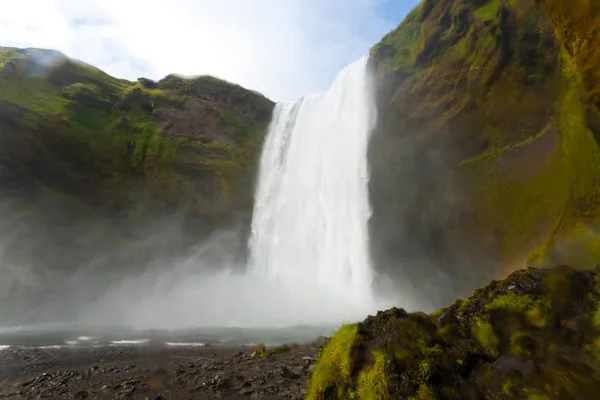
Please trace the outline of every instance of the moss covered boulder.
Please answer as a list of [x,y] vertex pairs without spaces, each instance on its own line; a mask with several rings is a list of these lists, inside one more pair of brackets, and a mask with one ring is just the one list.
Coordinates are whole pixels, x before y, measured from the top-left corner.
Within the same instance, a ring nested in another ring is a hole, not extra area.
[[506,278],[477,290],[468,298],[431,314],[411,313],[395,308],[367,318],[364,322],[342,327],[330,340],[322,351],[309,382],[307,399],[573,399],[594,398],[600,389],[600,270],[581,272],[565,266],[547,269],[530,269],[516,271]]
[[574,2],[518,0],[425,0],[395,29],[371,50],[371,57],[378,84],[379,123],[369,149],[371,169],[370,195],[373,206],[371,225],[372,251],[378,268],[433,289],[411,293],[439,305],[519,266],[566,262],[578,268],[592,268],[600,259],[596,227],[600,220],[600,179],[599,118],[597,101],[599,20],[597,2],[583,0]]

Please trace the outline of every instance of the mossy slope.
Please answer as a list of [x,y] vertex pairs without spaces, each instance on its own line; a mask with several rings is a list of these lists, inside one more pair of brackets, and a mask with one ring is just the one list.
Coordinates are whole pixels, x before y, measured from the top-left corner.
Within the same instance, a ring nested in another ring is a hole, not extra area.
[[321,354],[309,382],[307,399],[518,399],[533,398],[578,399],[594,398],[600,389],[600,367],[598,347],[600,336],[597,319],[600,296],[600,270],[583,272],[565,267],[519,270],[504,279],[477,290],[467,300],[461,300],[432,314],[410,313],[395,308],[369,317],[362,323],[344,327],[331,338]]
[[[530,265],[540,265],[549,259],[557,263],[574,253],[562,244],[577,235],[579,247],[590,251],[571,260],[576,267],[589,268],[600,262],[595,244],[595,225],[600,222],[600,179],[599,118],[597,96],[599,61],[597,47],[599,19],[596,2],[584,0],[569,3],[522,0],[424,0],[400,26],[372,49],[371,55],[379,84],[380,122],[370,146],[373,254],[380,266],[397,265],[412,258],[431,260],[422,267],[443,269],[452,281],[452,289],[462,292],[530,260]],[[415,279],[437,275],[418,270]]]
[[66,57],[60,53],[48,50],[0,48],[0,161],[2,190],[18,198],[48,196],[72,199],[70,213],[74,203],[86,214],[143,220],[161,214],[184,210],[191,219],[190,225],[209,229],[239,213],[249,216],[252,208],[253,179],[261,144],[274,104],[261,95],[213,77],[186,79],[171,75],[158,82],[142,78],[134,82],[114,78],[93,67]]

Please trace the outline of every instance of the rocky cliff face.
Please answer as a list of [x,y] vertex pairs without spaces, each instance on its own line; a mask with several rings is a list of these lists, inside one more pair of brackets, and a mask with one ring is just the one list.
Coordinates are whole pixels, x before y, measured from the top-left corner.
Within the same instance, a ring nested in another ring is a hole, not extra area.
[[[191,79],[169,76],[157,82],[142,78],[135,82],[116,79],[92,67],[50,50],[0,48],[0,213],[2,272],[14,265],[15,274],[7,273],[0,291],[8,297],[13,275],[31,283],[29,268],[46,271],[68,271],[86,269],[95,261],[106,274],[113,268],[117,275],[137,264],[141,265],[171,254],[181,254],[185,249],[198,243],[215,228],[248,226],[252,210],[255,172],[262,143],[274,104],[263,96],[233,84],[208,76]],[[243,236],[239,243],[242,254],[245,244]]]
[[519,266],[547,261],[564,262],[585,268],[599,261],[598,237],[594,228],[600,216],[600,151],[598,147],[598,47],[598,7],[595,2],[581,1],[571,7],[555,1],[508,0],[424,0],[397,29],[372,48],[371,56],[379,87],[379,125],[370,145],[372,219],[371,224],[372,253],[379,269],[409,279],[420,289],[413,294],[425,302],[432,298],[436,306]]

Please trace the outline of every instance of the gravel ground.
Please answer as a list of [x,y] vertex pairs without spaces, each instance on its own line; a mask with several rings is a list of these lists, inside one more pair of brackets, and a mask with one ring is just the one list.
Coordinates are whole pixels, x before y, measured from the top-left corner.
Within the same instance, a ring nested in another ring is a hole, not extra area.
[[321,337],[314,342],[267,349],[266,354],[261,347],[187,346],[174,347],[153,345],[137,346],[112,346],[44,349],[11,349],[0,352],[0,399],[147,399],[151,400],[188,399],[303,399],[308,376],[326,339]]

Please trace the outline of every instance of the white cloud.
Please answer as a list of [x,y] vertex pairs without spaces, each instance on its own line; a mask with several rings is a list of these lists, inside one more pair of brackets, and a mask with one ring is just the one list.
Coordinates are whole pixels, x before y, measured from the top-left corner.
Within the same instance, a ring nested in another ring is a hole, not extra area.
[[0,45],[52,48],[94,65],[115,76],[132,80],[142,76],[158,79],[172,72],[189,75],[211,74],[261,92],[275,100],[291,100],[309,93],[326,89],[341,68],[362,55],[399,21],[388,21],[376,12],[379,0],[172,0],[20,0],[3,3],[0,18]]

